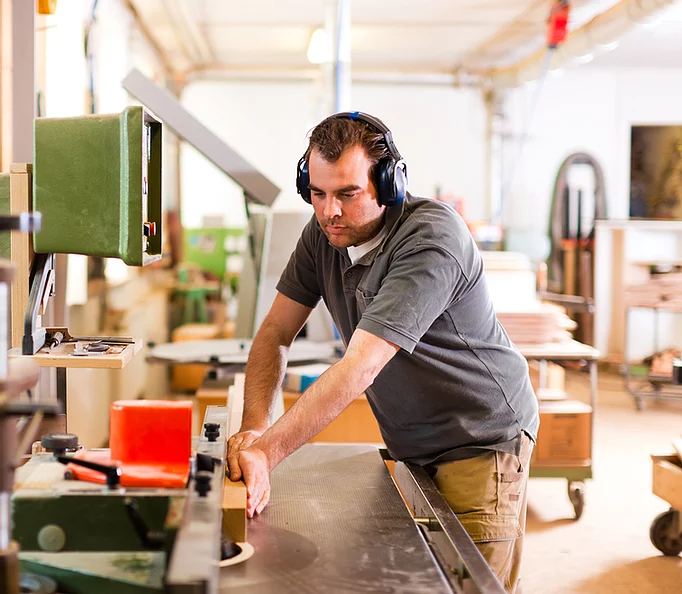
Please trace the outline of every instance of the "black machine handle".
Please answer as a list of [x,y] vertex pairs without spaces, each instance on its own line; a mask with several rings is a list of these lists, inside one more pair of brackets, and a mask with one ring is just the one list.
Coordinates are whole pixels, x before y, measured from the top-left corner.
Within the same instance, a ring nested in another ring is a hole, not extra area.
[[59,462],[66,465],[70,463],[78,465],[103,473],[106,478],[107,487],[110,489],[116,489],[120,483],[120,479],[122,472],[118,466],[110,466],[94,462],[73,457],[71,456],[59,455],[55,457]]
[[162,532],[156,532],[150,531],[146,523],[139,510],[137,500],[133,498],[126,498],[124,502],[128,516],[141,543],[146,550],[158,550],[164,547],[166,538],[166,534]]

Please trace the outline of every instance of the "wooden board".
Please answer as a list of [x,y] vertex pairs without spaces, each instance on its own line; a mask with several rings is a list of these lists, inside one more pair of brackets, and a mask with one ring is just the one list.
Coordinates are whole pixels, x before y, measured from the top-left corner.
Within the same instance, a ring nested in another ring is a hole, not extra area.
[[525,358],[529,359],[544,360],[597,360],[599,356],[599,352],[594,348],[572,340],[564,342],[540,344],[516,344],[517,348]]
[[9,350],[9,357],[29,357],[42,367],[102,369],[122,369],[142,347],[142,341],[138,338],[134,344],[122,345],[124,347],[121,353],[115,354],[90,354],[86,356],[74,356],[70,354],[74,351],[76,342],[64,342],[49,351],[44,348],[34,355],[22,355],[19,347]]
[[[378,424],[365,395],[363,393],[355,399],[326,427],[309,441],[313,442],[330,443],[370,443],[383,444],[383,439]],[[285,412],[295,404],[301,394],[296,392],[283,391]]]
[[[233,482],[226,476],[223,493],[223,532],[229,536],[235,542],[245,542],[247,538],[247,518],[246,514],[247,498],[247,490],[243,481]],[[243,409],[245,374],[237,373],[234,380],[234,384],[229,390],[227,424],[227,436],[230,437],[240,430]],[[226,464],[226,473],[228,469]]]
[[520,311],[497,311],[497,317],[512,342],[526,344],[534,343],[539,344],[570,341],[572,337],[571,332],[577,324],[566,315],[564,308],[549,303],[537,302],[526,310]]
[[[29,298],[30,290],[29,280],[34,253],[33,249],[32,234],[16,232],[12,232],[10,239],[10,249],[11,259],[17,270],[17,275],[11,287],[11,346],[21,348],[24,326],[24,320]],[[32,197],[32,164],[16,164],[12,163],[10,167],[10,214],[15,215],[31,211]]]
[[230,537],[235,542],[246,542],[247,538],[247,518],[246,514],[247,498],[247,490],[243,481],[234,482],[225,476],[222,507],[223,511],[223,533]]

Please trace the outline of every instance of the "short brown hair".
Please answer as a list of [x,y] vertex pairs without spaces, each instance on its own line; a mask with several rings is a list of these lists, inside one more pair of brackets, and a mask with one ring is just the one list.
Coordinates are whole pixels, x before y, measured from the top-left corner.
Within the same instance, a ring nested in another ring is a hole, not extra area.
[[369,175],[373,181],[377,163],[382,159],[391,155],[385,140],[384,134],[369,124],[365,122],[345,117],[331,117],[324,120],[314,128],[310,134],[309,144],[305,154],[306,161],[308,161],[313,150],[317,150],[324,159],[331,163],[336,162],[346,150],[358,145],[363,147],[367,156],[371,162]]

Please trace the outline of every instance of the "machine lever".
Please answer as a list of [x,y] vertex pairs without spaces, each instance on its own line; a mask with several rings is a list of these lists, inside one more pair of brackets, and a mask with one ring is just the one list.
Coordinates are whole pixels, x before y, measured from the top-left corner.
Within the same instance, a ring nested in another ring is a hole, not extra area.
[[82,466],[102,473],[106,476],[107,487],[110,489],[116,489],[120,483],[120,479],[122,472],[120,468],[116,466],[109,466],[86,460],[69,456],[59,455],[55,457],[59,462],[66,465],[70,463]]
[[130,498],[126,498],[124,502],[128,516],[145,550],[159,550],[164,546],[166,537],[165,533],[161,532],[156,532],[150,531],[145,521],[140,512],[136,499]]

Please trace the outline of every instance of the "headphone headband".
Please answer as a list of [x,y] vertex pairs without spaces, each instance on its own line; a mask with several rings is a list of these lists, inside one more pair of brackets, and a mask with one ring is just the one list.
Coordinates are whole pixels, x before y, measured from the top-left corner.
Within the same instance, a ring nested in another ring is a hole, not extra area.
[[386,145],[393,158],[397,161],[401,160],[402,157],[395,144],[392,137],[392,133],[388,127],[379,119],[366,113],[357,111],[351,112],[341,112],[331,115],[327,119],[347,118],[356,121],[360,121],[373,127],[378,131],[383,134]]
[[[379,119],[363,112],[355,111],[353,112],[342,112],[331,115],[321,122],[318,126],[331,119],[344,118],[362,122],[370,126],[383,135],[389,156],[382,158],[377,164],[376,178],[377,197],[378,203],[383,206],[393,206],[401,203],[405,198],[407,190],[407,167],[393,141],[392,134],[388,127]],[[312,203],[311,193],[309,187],[308,161],[305,153],[298,162],[296,182],[297,191],[308,204]]]

